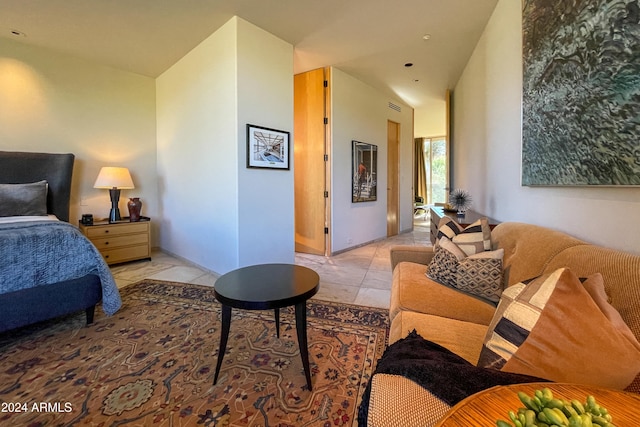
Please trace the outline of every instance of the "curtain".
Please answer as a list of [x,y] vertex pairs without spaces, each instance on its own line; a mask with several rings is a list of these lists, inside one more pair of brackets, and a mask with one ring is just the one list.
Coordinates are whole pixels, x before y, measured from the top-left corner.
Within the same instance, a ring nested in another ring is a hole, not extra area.
[[415,196],[423,198],[425,205],[429,202],[428,198],[425,163],[424,146],[424,138],[415,138],[415,183],[414,181]]

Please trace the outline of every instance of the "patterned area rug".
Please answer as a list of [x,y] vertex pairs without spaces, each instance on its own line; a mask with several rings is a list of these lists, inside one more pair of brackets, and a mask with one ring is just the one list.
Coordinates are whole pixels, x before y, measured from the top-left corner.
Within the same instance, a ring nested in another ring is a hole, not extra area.
[[310,300],[307,304],[308,339],[313,391],[308,390],[298,348],[293,307],[281,310],[280,339],[276,338],[274,311],[246,311],[234,309],[227,349],[217,385],[212,386],[220,335],[220,304],[215,301],[212,287],[146,280],[122,289],[123,308],[112,317],[106,317],[98,307],[95,322],[88,327],[84,325],[84,315],[76,315],[0,335],[0,425],[43,426],[91,425],[96,426],[136,425],[195,426],[339,426],[356,424],[357,408],[367,382],[385,348],[388,332],[388,310]]

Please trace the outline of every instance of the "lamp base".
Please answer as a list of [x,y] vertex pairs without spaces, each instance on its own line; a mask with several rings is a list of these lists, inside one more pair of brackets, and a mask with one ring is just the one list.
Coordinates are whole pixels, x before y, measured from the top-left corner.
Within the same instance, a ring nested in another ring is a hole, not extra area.
[[110,194],[111,204],[112,204],[109,216],[109,222],[112,223],[121,220],[121,216],[120,211],[118,206],[120,195],[120,189],[114,188],[109,190]]

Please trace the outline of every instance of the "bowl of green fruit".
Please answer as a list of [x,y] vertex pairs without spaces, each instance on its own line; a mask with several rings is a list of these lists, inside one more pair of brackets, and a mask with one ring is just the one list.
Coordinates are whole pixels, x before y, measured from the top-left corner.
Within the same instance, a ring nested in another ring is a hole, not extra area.
[[496,420],[496,427],[614,427],[613,418],[606,408],[598,404],[592,395],[587,396],[584,402],[576,399],[567,400],[554,396],[551,390],[544,388],[535,391],[533,395],[528,395],[523,392],[518,392],[518,397],[524,406],[508,412],[509,420]]

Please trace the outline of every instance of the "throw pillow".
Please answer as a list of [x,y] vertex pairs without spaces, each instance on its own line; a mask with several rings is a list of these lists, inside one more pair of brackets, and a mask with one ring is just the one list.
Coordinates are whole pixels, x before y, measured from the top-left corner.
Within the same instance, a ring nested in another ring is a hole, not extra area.
[[47,181],[42,181],[24,184],[0,184],[0,217],[15,216],[40,216],[47,215],[47,194],[48,186]]
[[454,287],[482,298],[490,301],[496,304],[498,303],[503,289],[502,276],[504,249],[499,249],[494,251],[487,251],[472,255],[464,259],[459,262],[456,274],[456,283]]
[[445,216],[439,220],[436,246],[442,237],[446,237],[457,245],[468,255],[472,255],[479,252],[491,250],[491,230],[487,218],[482,218],[465,228],[449,217]]
[[442,237],[439,241],[434,250],[434,256],[428,266],[427,273],[427,277],[438,282],[451,287],[455,287],[457,278],[457,270],[459,261],[466,257],[465,253],[446,237]]
[[[536,376],[559,382],[581,383],[624,390],[640,371],[640,345],[624,322],[611,321],[613,307],[607,306],[608,317],[599,306],[609,304],[602,298],[604,287],[601,275],[597,274],[581,280],[567,268],[562,268],[530,281],[512,285],[504,291],[494,317],[489,327],[477,366],[498,368],[502,371]],[[598,304],[586,289],[596,289]]]
[[487,251],[468,256],[454,243],[446,237],[442,237],[435,249],[435,254],[427,269],[427,277],[440,283],[460,290],[489,301],[495,304],[499,301],[502,290],[502,261],[505,250]]

